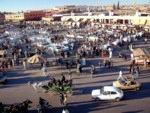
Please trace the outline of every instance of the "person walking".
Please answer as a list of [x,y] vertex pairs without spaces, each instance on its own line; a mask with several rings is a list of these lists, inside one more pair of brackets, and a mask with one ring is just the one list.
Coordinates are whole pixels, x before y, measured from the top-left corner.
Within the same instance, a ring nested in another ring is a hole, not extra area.
[[139,78],[139,66],[137,64],[134,70],[136,72],[134,73],[133,74],[133,78],[135,79]]
[[123,73],[120,69],[119,75],[117,79],[118,81],[121,80],[125,81],[124,76],[123,78]]

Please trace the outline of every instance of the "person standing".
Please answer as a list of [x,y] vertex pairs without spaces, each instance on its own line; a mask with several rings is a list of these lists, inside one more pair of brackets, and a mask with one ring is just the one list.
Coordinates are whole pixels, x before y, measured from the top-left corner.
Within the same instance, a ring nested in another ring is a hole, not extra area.
[[61,92],[60,97],[60,101],[61,105],[64,105],[64,96]]
[[109,60],[113,59],[112,58],[112,48],[108,48],[109,56]]
[[67,100],[67,94],[64,94],[64,102],[63,102],[66,106]]
[[70,112],[66,109],[63,109],[62,113],[68,113]]
[[134,61],[134,57],[133,53],[130,54],[131,59],[132,63]]
[[99,69],[101,69],[102,65],[101,61],[99,61]]
[[91,65],[91,78],[93,78],[93,74],[95,74],[95,66],[93,65]]
[[80,63],[79,66],[79,72],[82,73],[82,67]]
[[139,74],[140,74],[140,69],[138,63],[136,67],[136,68]]
[[139,77],[139,73],[136,67],[135,72],[135,74],[133,74],[134,78],[134,79],[138,79]]
[[70,61],[66,60],[66,64],[64,65],[66,65],[66,69],[69,69],[69,62]]
[[76,72],[80,74],[80,63],[77,63],[77,68]]
[[86,59],[83,57],[81,61],[82,62],[82,66],[86,66]]
[[44,76],[47,76],[47,69],[46,65],[43,65],[42,70]]
[[12,62],[12,66],[14,69],[15,65],[15,60],[13,58],[11,62]]
[[27,68],[27,60],[25,58],[23,61],[23,67],[25,71]]
[[26,49],[24,52],[25,59],[26,58],[28,57],[28,53]]
[[147,44],[147,40],[149,39],[145,38],[144,37],[145,44]]
[[130,44],[129,47],[130,51],[133,52],[133,44]]
[[129,71],[132,75],[134,73],[135,69],[135,60],[133,60],[130,65],[130,71]]

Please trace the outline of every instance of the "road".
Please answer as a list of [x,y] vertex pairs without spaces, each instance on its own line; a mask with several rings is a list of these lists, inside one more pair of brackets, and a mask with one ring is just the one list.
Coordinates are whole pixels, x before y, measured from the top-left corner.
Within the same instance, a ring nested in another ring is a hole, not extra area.
[[[73,94],[70,98],[69,96],[67,101],[68,105],[67,109],[72,113],[150,113],[150,107],[149,109],[150,99],[150,68],[141,68],[140,77],[139,75],[138,81],[143,84],[142,85],[139,91],[125,91],[125,96],[123,100],[119,102],[109,101],[96,101],[92,99],[90,94],[93,88],[94,89],[99,88],[102,86],[108,85],[112,85],[112,83],[118,76],[120,70],[124,71],[123,72],[123,76],[125,76],[129,75],[129,66],[128,68],[129,61],[124,61],[123,59],[115,57],[113,60],[114,66],[111,70],[109,70],[103,67],[99,68],[97,65],[96,71],[97,73],[91,79],[88,68],[80,75],[78,75],[74,73],[72,74],[73,82]],[[48,113],[61,113],[61,112],[64,107],[60,105],[59,98],[59,96],[57,95],[42,92],[42,90],[35,91],[28,83],[29,82],[30,82],[44,81],[48,79],[44,76],[42,76],[41,70],[36,68],[32,68],[31,70],[23,70],[20,66],[15,69],[7,73],[8,79],[8,83],[5,85],[1,85],[0,88],[0,101],[6,104],[18,103],[24,101],[22,100],[29,99],[33,101],[33,102],[31,110],[32,113],[36,113],[36,111],[35,110],[38,102],[38,98],[41,97],[49,101],[49,102],[52,107]],[[63,72],[67,72],[68,70],[63,69],[59,67],[49,67],[49,72],[52,75],[56,74],[55,76],[56,78],[60,78],[60,74]],[[91,62],[96,64],[99,60],[98,58],[94,58]],[[67,74],[66,77],[70,77]]]

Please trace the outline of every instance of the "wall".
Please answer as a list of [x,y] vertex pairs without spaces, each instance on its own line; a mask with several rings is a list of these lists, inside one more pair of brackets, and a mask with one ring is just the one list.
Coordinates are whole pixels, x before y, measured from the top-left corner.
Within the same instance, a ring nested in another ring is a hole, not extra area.
[[43,18],[41,17],[45,17],[46,13],[47,12],[41,11],[31,11],[29,12],[25,12],[24,15],[26,21],[39,21]]
[[103,16],[105,15],[101,16],[100,15],[98,16],[63,16],[61,20],[64,21],[69,21],[67,20],[71,19],[75,21],[78,21],[82,18],[86,20],[89,19],[91,20],[94,19],[106,20],[104,21],[109,20],[114,21],[115,20],[116,21],[118,20],[121,21],[119,20],[123,21],[122,24],[126,24],[124,23],[128,20],[130,24],[130,22],[134,25],[146,25],[144,24],[149,25],[150,25],[150,21],[149,23],[150,19],[150,16],[144,16],[146,17],[138,16]]
[[20,21],[24,20],[24,14],[22,13],[14,13],[10,14],[5,14],[5,20],[8,21]]

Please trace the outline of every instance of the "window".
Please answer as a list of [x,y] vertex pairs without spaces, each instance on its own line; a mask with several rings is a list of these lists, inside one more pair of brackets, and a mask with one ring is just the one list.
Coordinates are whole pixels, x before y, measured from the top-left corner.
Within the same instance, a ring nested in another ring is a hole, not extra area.
[[117,93],[112,91],[111,93],[112,95],[117,94]]
[[131,81],[131,85],[135,85],[137,83],[135,81]]
[[106,91],[102,93],[104,94],[102,95],[109,95],[111,93]]

